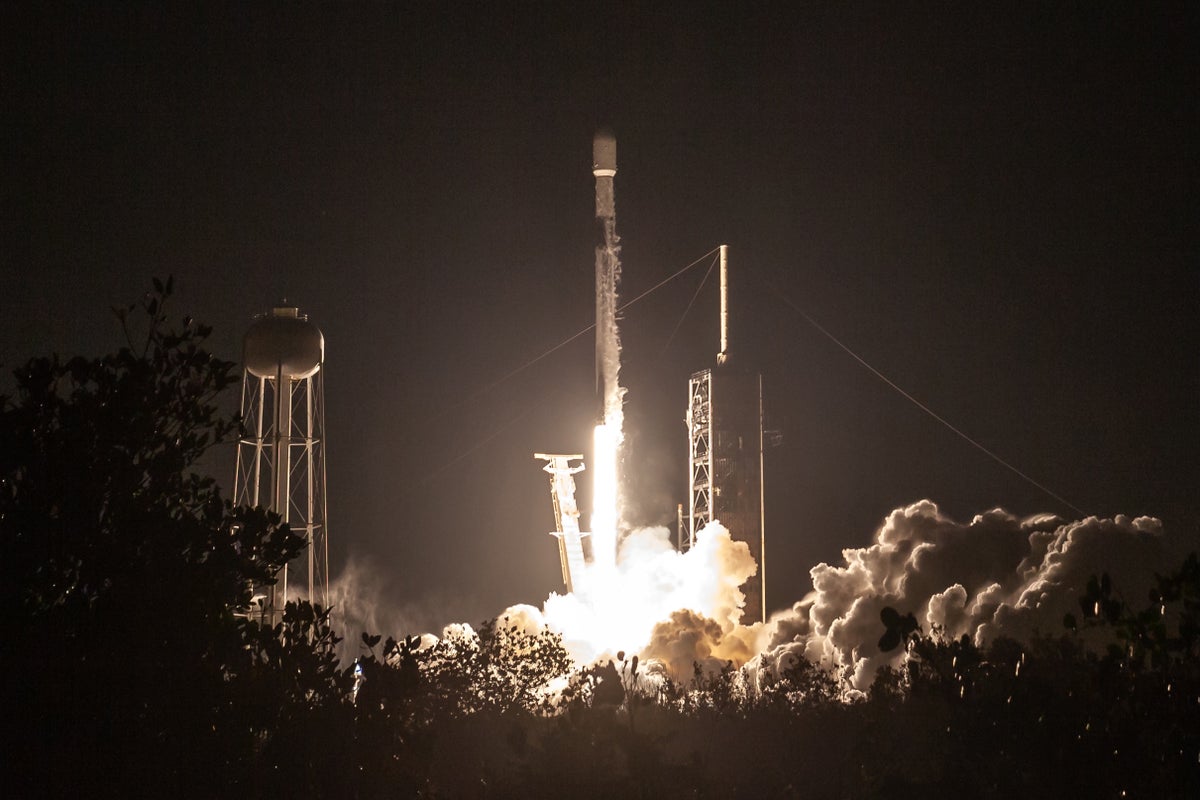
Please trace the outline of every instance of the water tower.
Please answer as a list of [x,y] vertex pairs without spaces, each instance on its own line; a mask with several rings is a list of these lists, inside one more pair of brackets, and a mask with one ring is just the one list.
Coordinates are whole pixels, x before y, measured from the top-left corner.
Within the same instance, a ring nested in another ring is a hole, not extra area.
[[308,545],[302,556],[283,568],[274,587],[267,587],[261,599],[263,620],[277,622],[286,603],[300,595],[325,607],[329,606],[323,379],[324,339],[321,330],[295,307],[284,304],[256,318],[244,338],[244,372],[241,408],[244,434],[238,445],[235,479],[235,502],[252,507],[262,506],[279,514]]

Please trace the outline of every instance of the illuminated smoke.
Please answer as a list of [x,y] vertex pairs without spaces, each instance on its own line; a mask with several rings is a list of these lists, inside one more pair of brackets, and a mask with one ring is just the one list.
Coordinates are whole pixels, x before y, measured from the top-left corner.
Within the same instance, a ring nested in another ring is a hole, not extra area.
[[744,597],[738,586],[758,570],[745,543],[734,541],[727,530],[716,522],[699,531],[695,547],[682,554],[673,548],[666,527],[637,529],[623,540],[608,584],[597,587],[589,570],[587,593],[551,595],[543,608],[546,625],[563,635],[564,643],[576,663],[585,665],[614,656],[619,650],[662,662],[677,679],[690,677],[694,660],[708,667],[719,667],[732,658],[738,666],[756,652],[755,643],[761,627],[744,628],[739,625]]
[[[967,635],[982,646],[1002,635],[1026,641],[1034,634],[1059,635],[1065,613],[1079,614],[1078,602],[1090,577],[1107,571],[1131,603],[1145,597],[1154,574],[1173,567],[1158,520],[1147,517],[1065,521],[1047,514],[1022,519],[997,508],[962,524],[942,515],[935,504],[926,500],[891,512],[867,547],[845,549],[841,566],[821,564],[811,569],[814,590],[788,610],[776,613],[766,625],[741,626],[742,583],[758,569],[744,543],[735,541],[718,522],[700,530],[695,547],[683,554],[675,550],[664,527],[637,529],[623,540],[606,584],[586,593],[549,596],[542,609],[522,603],[497,615],[529,634],[556,631],[578,667],[607,662],[620,651],[639,655],[646,672],[661,671],[686,685],[696,664],[709,675],[730,662],[752,674],[781,671],[800,657],[827,668],[846,668],[856,688],[868,688],[879,666],[901,664],[904,649],[881,654],[876,646],[883,629],[879,614],[884,606],[915,615],[927,633],[936,627],[949,637]],[[378,573],[354,561],[333,586],[345,631],[405,632],[434,629],[434,604],[384,616],[377,601],[381,583]],[[442,636],[473,636],[470,625],[458,624],[442,628]],[[358,655],[357,637],[350,636],[348,656]],[[438,616],[444,620],[454,610],[443,606]]]
[[1094,517],[1068,523],[1048,514],[1021,519],[997,508],[962,524],[943,516],[935,504],[927,500],[894,511],[886,518],[870,546],[843,550],[844,566],[818,565],[811,570],[814,592],[770,621],[770,642],[762,662],[776,665],[798,655],[824,666],[849,668],[856,688],[867,688],[880,665],[898,665],[904,656],[903,649],[881,654],[876,645],[883,630],[879,611],[888,605],[902,614],[913,613],[926,632],[936,627],[953,639],[966,634],[982,646],[1002,635],[1024,641],[1036,633],[1054,636],[1062,633],[1064,614],[1079,612],[1078,603],[1090,576],[1108,572],[1127,597],[1136,600],[1145,597],[1154,573],[1168,567],[1160,521],[1150,517],[1101,519]]
[[622,439],[620,410],[618,409],[611,424],[607,423],[597,425],[594,430],[593,485],[593,510],[591,516],[591,529],[593,560],[589,568],[586,584],[596,594],[607,594],[614,588],[613,584],[617,553],[617,526],[619,502],[618,488],[619,484],[618,469],[619,452]]

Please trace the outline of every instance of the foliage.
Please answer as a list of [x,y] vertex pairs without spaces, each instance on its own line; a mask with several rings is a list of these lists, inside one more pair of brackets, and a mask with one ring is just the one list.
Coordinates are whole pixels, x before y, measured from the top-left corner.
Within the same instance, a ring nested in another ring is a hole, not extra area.
[[[1079,601],[1085,625],[1093,628],[1099,625],[1111,627],[1116,633],[1123,646],[1110,655],[1121,660],[1124,667],[1137,673],[1149,669],[1162,672],[1187,671],[1196,664],[1200,653],[1200,559],[1192,552],[1175,575],[1156,576],[1155,586],[1150,590],[1146,607],[1137,611],[1129,607],[1106,574],[1090,579],[1085,594]],[[1068,614],[1064,619],[1064,626],[1075,631],[1078,626],[1075,616]]]
[[797,656],[789,656],[787,666],[780,671],[777,677],[767,676],[759,690],[755,706],[790,713],[800,712],[806,709],[820,707],[840,701],[844,693],[843,682],[838,675],[817,665],[805,658]]
[[[249,604],[251,583],[271,583],[278,568],[301,551],[303,540],[265,511],[231,507],[210,477],[199,476],[192,467],[207,449],[237,433],[236,421],[222,416],[213,400],[237,380],[233,364],[213,358],[202,346],[210,330],[185,318],[182,328],[171,328],[164,310],[171,288],[169,279],[135,307],[117,309],[127,341],[117,353],[93,359],[37,357],[16,370],[16,393],[0,402],[0,592],[5,610],[5,742],[9,762],[23,765],[13,785],[64,789],[94,781],[178,789],[247,780],[247,757],[258,749],[278,710],[301,700],[298,693],[265,677],[292,672],[299,652],[319,653],[331,634],[322,613],[292,609],[278,631],[262,631],[234,613]],[[322,674],[329,690],[332,665],[326,661],[305,672]]]
[[440,709],[456,717],[486,711],[507,713],[520,710],[541,713],[549,712],[552,698],[543,691],[554,680],[571,672],[572,662],[562,645],[560,637],[552,632],[529,633],[505,620],[483,622],[477,633],[445,637],[417,653],[418,667]]
[[1002,638],[983,646],[966,637],[950,639],[916,630],[906,635],[910,653],[903,673],[882,672],[871,696],[888,707],[888,713],[864,743],[861,795],[892,797],[951,790],[974,796],[1062,796],[1073,792],[1101,796],[1190,797],[1200,791],[1200,733],[1194,724],[1193,704],[1200,695],[1200,672],[1194,626],[1200,587],[1194,555],[1174,574],[1159,578],[1146,609],[1130,610],[1106,575],[1092,579],[1080,602],[1086,623],[1095,633],[1108,633],[1115,643],[1100,653],[1086,645],[1073,618],[1065,619],[1070,633],[1059,637],[1041,637],[1025,644]]
[[882,652],[889,652],[909,640],[919,629],[916,619],[911,612],[903,616],[890,607],[885,607],[881,610],[880,617],[885,629],[877,644],[878,649]]

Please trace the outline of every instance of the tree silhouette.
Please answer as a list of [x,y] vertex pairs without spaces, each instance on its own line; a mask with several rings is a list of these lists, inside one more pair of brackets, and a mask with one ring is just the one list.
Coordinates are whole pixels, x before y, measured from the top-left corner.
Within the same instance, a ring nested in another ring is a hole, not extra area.
[[[18,765],[12,786],[54,790],[89,785],[187,791],[249,780],[248,766],[288,694],[282,686],[263,686],[262,667],[280,637],[265,634],[235,612],[249,605],[251,583],[271,583],[277,570],[300,551],[304,542],[270,513],[230,506],[211,479],[194,471],[205,450],[237,433],[237,421],[221,415],[214,400],[237,380],[233,364],[214,358],[202,345],[211,330],[188,319],[172,328],[164,311],[172,286],[155,280],[155,289],[139,305],[117,309],[127,340],[116,353],[98,358],[36,357],[15,371],[16,394],[0,399],[0,585],[5,615],[4,682],[6,763]],[[321,624],[316,617],[287,624],[307,627],[306,640]]]

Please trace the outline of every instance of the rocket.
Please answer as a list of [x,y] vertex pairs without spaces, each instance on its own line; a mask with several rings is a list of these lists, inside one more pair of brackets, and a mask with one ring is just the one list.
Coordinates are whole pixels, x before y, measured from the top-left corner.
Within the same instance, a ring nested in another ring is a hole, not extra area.
[[595,134],[593,142],[593,174],[595,178],[595,216],[597,225],[596,270],[596,383],[600,422],[621,410],[622,394],[618,381],[620,347],[616,321],[617,284],[620,277],[619,254],[619,239],[616,232],[614,193],[614,179],[616,172],[616,142],[611,130],[602,129]]
[[620,518],[619,477],[620,449],[623,437],[623,389],[619,386],[620,344],[617,323],[617,285],[620,279],[619,240],[616,231],[613,184],[616,171],[616,143],[611,131],[601,129],[593,138],[593,173],[595,177],[596,217],[598,239],[595,254],[596,298],[596,368],[598,415],[595,431],[593,463],[592,564],[599,574],[608,575],[615,569],[618,524]]
[[[598,220],[603,217],[611,219],[614,215],[613,207],[612,180],[617,171],[616,164],[616,142],[613,133],[607,129],[601,129],[595,134],[593,142],[593,173],[597,180],[597,197],[596,216]],[[607,187],[607,203],[601,204],[601,186],[603,182]],[[608,179],[605,184],[601,179]]]

